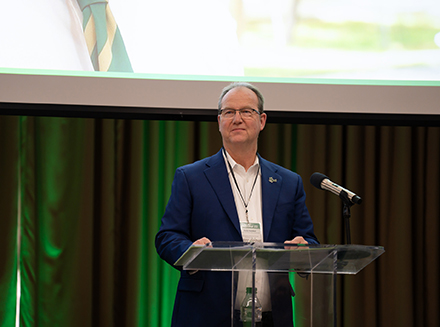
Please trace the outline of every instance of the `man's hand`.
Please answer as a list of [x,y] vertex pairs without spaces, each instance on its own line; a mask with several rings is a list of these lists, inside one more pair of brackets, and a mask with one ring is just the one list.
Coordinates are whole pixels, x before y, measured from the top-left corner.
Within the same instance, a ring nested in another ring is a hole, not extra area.
[[202,238],[201,238],[197,240],[192,244],[195,245],[205,245],[209,243],[211,243],[211,242],[208,238],[204,237]]
[[[308,243],[302,236],[298,236],[294,238],[295,239],[285,241],[284,244],[308,244]],[[296,247],[290,246],[285,246],[285,249],[292,250],[300,248],[300,247],[295,246]],[[306,247],[301,247],[302,248],[308,248]]]
[[298,236],[294,238],[295,239],[285,241],[284,243],[293,244],[308,244],[308,243],[302,236]]

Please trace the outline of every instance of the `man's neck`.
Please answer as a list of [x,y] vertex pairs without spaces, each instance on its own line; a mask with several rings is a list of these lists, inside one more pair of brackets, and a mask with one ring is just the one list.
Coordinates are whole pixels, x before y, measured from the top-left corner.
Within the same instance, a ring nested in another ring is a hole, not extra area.
[[227,152],[232,158],[234,161],[244,167],[246,171],[254,164],[257,150],[255,146],[255,148],[248,149],[250,148],[245,149],[229,148],[231,147],[224,146],[224,147]]

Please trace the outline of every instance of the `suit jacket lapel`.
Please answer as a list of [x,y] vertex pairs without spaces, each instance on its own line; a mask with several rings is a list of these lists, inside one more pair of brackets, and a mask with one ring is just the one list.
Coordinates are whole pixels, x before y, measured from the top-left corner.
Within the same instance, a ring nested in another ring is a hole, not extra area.
[[279,195],[281,190],[282,182],[282,177],[277,173],[277,169],[269,165],[268,162],[260,157],[261,174],[262,194],[262,207],[263,223],[264,241],[267,241],[274,217],[274,214],[278,200]]
[[211,157],[209,161],[206,162],[207,167],[204,172],[206,176],[212,187],[217,195],[219,201],[226,212],[228,216],[241,236],[241,231],[240,227],[239,220],[231,187],[229,181],[227,170],[224,160],[223,155],[221,149],[217,154]]

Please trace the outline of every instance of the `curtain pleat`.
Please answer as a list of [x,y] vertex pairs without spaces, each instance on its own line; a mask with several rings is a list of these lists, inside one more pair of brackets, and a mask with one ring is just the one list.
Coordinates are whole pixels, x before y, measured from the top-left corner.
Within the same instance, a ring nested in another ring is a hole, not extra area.
[[0,326],[11,327],[15,325],[18,262],[17,255],[18,210],[19,174],[19,117],[10,116],[0,119]]
[[119,284],[115,270],[115,263],[116,243],[118,239],[119,232],[116,227],[116,184],[115,180],[116,170],[116,148],[115,144],[116,124],[114,120],[95,120],[93,123],[94,135],[90,135],[87,141],[89,145],[93,147],[92,157],[87,159],[94,172],[89,181],[92,185],[92,195],[93,201],[91,209],[92,213],[90,218],[92,225],[91,246],[88,252],[92,259],[91,280],[90,291],[92,310],[92,316],[90,321],[84,321],[84,326],[113,326],[113,316],[119,304],[115,299],[116,291]]

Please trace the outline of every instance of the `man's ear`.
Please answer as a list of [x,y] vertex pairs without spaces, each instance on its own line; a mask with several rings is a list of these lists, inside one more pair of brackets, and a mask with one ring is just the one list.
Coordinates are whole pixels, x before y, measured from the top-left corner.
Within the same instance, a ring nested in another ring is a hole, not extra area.
[[260,130],[261,132],[264,128],[266,123],[267,117],[266,113],[262,113],[260,116],[260,123],[261,125]]

